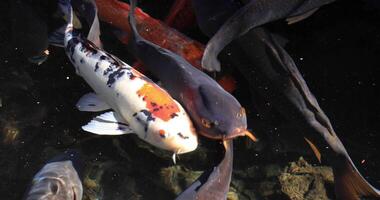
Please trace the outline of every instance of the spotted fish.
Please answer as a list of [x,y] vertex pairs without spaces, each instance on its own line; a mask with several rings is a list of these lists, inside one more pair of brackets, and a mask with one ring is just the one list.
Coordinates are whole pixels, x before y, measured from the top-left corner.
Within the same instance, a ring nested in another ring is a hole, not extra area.
[[157,147],[171,151],[177,154],[189,152],[195,150],[198,143],[196,134],[190,119],[181,105],[172,98],[168,93],[142,74],[137,71],[116,57],[99,48],[92,42],[79,36],[73,29],[72,19],[73,11],[69,0],[61,0],[59,3],[61,9],[69,18],[65,31],[64,46],[69,59],[74,66],[78,75],[82,76],[95,92],[83,96],[78,102],[77,107],[82,111],[90,111],[94,112],[112,109],[112,110],[94,118],[91,122],[82,127],[85,131],[97,134],[104,135],[118,135],[132,133],[136,133],[138,137]]
[[[247,123],[245,110],[235,98],[227,92],[213,79],[206,74],[194,67],[183,58],[168,50],[160,47],[146,40],[140,36],[137,30],[135,17],[133,12],[129,12],[130,17],[131,37],[129,44],[129,48],[134,55],[143,62],[146,67],[157,77],[158,77],[170,94],[182,104],[186,109],[193,121],[198,133],[210,138],[217,139],[231,139],[240,136],[248,136],[253,140],[257,139],[247,129]],[[133,11],[136,7],[136,1],[131,0],[131,10]]]

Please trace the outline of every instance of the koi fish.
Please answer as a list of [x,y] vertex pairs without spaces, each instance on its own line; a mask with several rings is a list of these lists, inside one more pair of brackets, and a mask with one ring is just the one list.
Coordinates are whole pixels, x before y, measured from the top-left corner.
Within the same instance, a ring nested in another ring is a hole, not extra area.
[[54,158],[45,165],[33,178],[32,183],[28,191],[24,197],[25,200],[40,200],[51,199],[74,200],[81,200],[83,195],[83,188],[79,174],[78,170],[80,170],[77,153],[71,151],[64,154]]
[[[144,38],[147,38],[154,43],[164,48],[166,48],[178,54],[183,57],[194,66],[200,68],[200,62],[203,54],[204,46],[198,42],[190,39],[186,36],[173,29],[170,28],[158,20],[152,18],[147,14],[140,10],[137,10],[136,15],[139,30]],[[101,20],[111,24],[128,33],[130,33],[130,27],[127,20],[130,8],[128,4],[122,2],[117,0],[96,0],[96,3],[99,10],[99,17]],[[119,39],[126,44],[128,43],[129,36],[123,34]]]
[[[202,44],[193,40],[179,32],[169,26],[180,28],[184,27],[183,21],[186,21],[185,25],[190,23],[194,14],[189,7],[191,5],[191,1],[187,0],[178,0],[173,5],[164,23],[151,17],[146,13],[139,9],[136,13],[136,19],[143,37],[156,44],[164,48],[166,48],[178,54],[184,58],[195,67],[201,70],[201,60],[205,46]],[[128,15],[130,8],[128,4],[117,0],[95,0],[99,10],[99,19],[106,22],[120,30],[117,35],[119,40],[123,43],[127,45],[129,40],[130,28],[128,22]],[[217,82],[227,91],[231,93],[236,89],[236,84],[232,76],[228,75],[223,75]],[[142,72],[146,70],[141,62],[138,62],[132,65],[132,67]]]
[[233,143],[232,139],[227,141],[222,141],[225,148],[225,155],[223,159],[219,164],[219,165],[210,170],[205,171],[202,175],[183,192],[175,200],[226,200],[230,185],[233,167]]
[[[371,196],[380,199],[380,191],[367,182],[355,166],[343,144],[336,133],[329,119],[320,107],[316,99],[310,90],[298,69],[293,60],[280,44],[276,37],[273,36],[263,28],[256,28],[251,30],[244,36],[238,39],[230,45],[233,55],[239,55],[239,59],[233,59],[236,61],[240,59],[249,59],[250,65],[256,67],[253,71],[251,67],[243,66],[237,62],[232,64],[238,67],[241,72],[257,92],[286,118],[290,119],[289,122],[294,124],[293,126],[298,127],[305,141],[314,153],[319,162],[325,162],[332,166],[334,175],[336,198],[340,200],[358,200],[363,196]],[[256,84],[267,85],[263,89],[255,87]]]
[[[107,112],[96,117],[88,124],[82,127],[85,131],[97,134],[104,135],[119,135],[132,133],[136,133],[138,137],[157,147],[174,152],[173,158],[175,158],[175,154],[187,153],[196,149],[198,143],[195,130],[190,119],[181,105],[171,97],[168,93],[142,74],[114,56],[97,47],[95,44],[88,40],[79,36],[73,29],[72,19],[73,11],[69,0],[60,0],[59,6],[65,14],[69,17],[68,23],[65,29],[64,46],[69,59],[74,66],[78,75],[82,76],[95,92],[83,96],[78,102],[77,107],[82,111],[90,111],[94,112],[112,109],[113,111]],[[99,30],[93,28],[94,33],[88,34],[94,36],[99,35]],[[95,3],[91,4],[95,7]]]
[[178,30],[182,30],[192,25],[194,25],[195,19],[195,15],[192,8],[192,2],[189,0],[175,0],[169,12],[164,21],[165,23],[166,24]]
[[210,37],[212,37],[215,33],[231,15],[233,15],[235,11],[240,8],[240,4],[233,0],[210,0],[206,1],[198,0],[192,0],[192,3],[197,21],[199,27],[204,34]]
[[252,0],[232,15],[220,28],[208,42],[205,49],[202,60],[202,68],[211,71],[220,71],[220,63],[217,58],[218,54],[232,41],[248,32],[251,29],[270,22],[286,17],[289,24],[295,23],[304,19],[316,12],[318,8],[324,5],[336,1],[334,0],[297,0],[279,1],[275,0],[271,1],[269,0]]
[[[210,138],[217,139],[230,139],[239,136],[248,136],[255,141],[256,139],[247,129],[247,123],[245,110],[235,98],[227,92],[214,80],[206,74],[194,67],[183,58],[166,49],[160,47],[146,40],[140,36],[136,27],[136,21],[134,16],[134,12],[129,12],[129,21],[131,29],[131,36],[128,47],[134,55],[143,62],[146,67],[157,77],[158,77],[170,94],[184,106],[192,119],[198,133]],[[136,1],[132,0],[131,5],[132,11],[136,6]]]

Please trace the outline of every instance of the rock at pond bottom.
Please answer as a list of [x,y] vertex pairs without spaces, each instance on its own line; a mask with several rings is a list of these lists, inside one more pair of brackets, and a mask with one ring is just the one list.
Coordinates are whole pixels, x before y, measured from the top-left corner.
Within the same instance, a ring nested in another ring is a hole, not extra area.
[[329,199],[327,190],[332,189],[334,180],[333,179],[333,173],[331,168],[322,166],[314,167],[306,162],[302,157],[296,162],[291,162],[284,170],[278,178],[281,185],[282,192],[292,200],[325,200]]

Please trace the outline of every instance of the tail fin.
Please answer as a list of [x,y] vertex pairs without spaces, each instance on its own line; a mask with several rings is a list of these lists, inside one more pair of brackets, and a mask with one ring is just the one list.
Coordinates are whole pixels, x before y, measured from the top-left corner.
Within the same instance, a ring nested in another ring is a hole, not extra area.
[[94,0],[72,0],[72,4],[75,9],[81,13],[81,17],[82,15],[86,20],[90,28],[87,38],[88,40],[92,42],[98,47],[102,48],[102,44],[100,38],[100,33],[101,35],[98,14],[98,9],[96,4]]
[[71,0],[59,0],[58,3],[60,9],[67,18],[67,22],[68,22],[65,29],[65,44],[66,46],[66,41],[70,40],[72,38],[73,26],[73,10],[71,4]]
[[375,197],[380,200],[380,191],[372,186],[367,182],[357,169],[349,158],[343,158],[344,160],[340,161],[338,166],[334,167],[335,187],[335,192],[338,200],[360,200],[360,197],[364,196],[369,197]]

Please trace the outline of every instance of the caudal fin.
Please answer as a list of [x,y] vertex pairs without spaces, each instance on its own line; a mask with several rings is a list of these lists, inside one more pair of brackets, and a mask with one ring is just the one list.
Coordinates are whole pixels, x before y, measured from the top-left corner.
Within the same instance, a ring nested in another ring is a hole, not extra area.
[[380,199],[380,191],[368,183],[353,164],[351,161],[346,158],[342,158],[345,159],[341,162],[336,162],[340,164],[334,168],[335,186],[335,190],[336,196],[338,200],[360,200],[360,197],[376,197],[376,199]]

